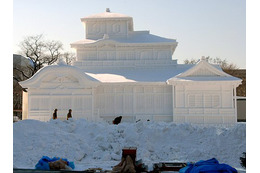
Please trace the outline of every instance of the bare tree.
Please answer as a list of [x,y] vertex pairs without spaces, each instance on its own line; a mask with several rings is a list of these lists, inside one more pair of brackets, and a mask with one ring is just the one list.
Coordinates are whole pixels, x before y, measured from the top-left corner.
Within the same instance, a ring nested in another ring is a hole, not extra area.
[[[56,41],[52,40],[51,41],[47,40],[44,39],[42,34],[34,36],[27,36],[21,43],[20,41],[21,54],[26,57],[28,57],[31,61],[33,65],[32,66],[28,66],[28,69],[31,71],[30,76],[23,76],[27,78],[32,76],[33,75],[41,68],[45,65],[50,65],[57,61],[61,56],[61,52],[63,49],[63,45],[60,41]],[[15,70],[22,72],[22,70],[18,69]]]
[[19,62],[19,55],[14,55],[13,72],[13,103],[14,115],[21,115],[20,111],[22,108],[22,92],[24,89],[17,83],[27,79],[34,75],[38,70],[46,65],[50,65],[56,62],[56,61],[64,56],[66,60],[67,64],[71,64],[73,57],[75,60],[75,55],[71,53],[66,52],[62,52],[63,48],[63,44],[59,41],[51,40],[45,40],[42,34],[38,35],[25,37],[19,44],[21,50],[20,53],[23,57]]
[[61,50],[63,49],[63,45],[62,43],[58,41],[55,41],[51,40],[53,41],[48,41],[46,44],[46,49],[48,50],[48,54],[46,54],[44,60],[44,64],[50,65],[57,61],[60,58],[61,54]]
[[192,59],[190,60],[186,59],[184,60],[184,64],[195,64],[200,60]]
[[77,59],[76,58],[76,57],[74,53],[70,52],[65,52],[62,56],[65,61],[67,65],[72,65],[72,62]]

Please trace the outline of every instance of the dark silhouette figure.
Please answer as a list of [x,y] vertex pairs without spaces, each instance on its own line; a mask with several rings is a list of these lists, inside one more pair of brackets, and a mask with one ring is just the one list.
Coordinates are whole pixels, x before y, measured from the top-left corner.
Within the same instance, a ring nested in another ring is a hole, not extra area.
[[69,111],[67,115],[67,120],[70,118],[72,118],[72,112],[71,114],[72,110],[70,108]]
[[53,115],[53,119],[57,119],[57,109],[55,109]]
[[117,125],[121,122],[122,116],[118,116],[120,117],[116,117],[113,121],[114,122],[112,123]]

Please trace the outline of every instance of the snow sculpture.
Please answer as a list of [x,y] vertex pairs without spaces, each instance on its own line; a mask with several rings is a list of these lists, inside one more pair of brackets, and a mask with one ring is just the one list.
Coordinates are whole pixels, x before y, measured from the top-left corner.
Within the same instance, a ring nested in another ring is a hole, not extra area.
[[40,70],[31,78],[26,81],[20,82],[23,88],[27,88],[27,93],[24,93],[24,98],[23,119],[37,119],[45,121],[49,120],[54,107],[58,109],[58,118],[65,119],[67,111],[70,107],[73,111],[73,118],[85,118],[91,121],[107,121],[111,122],[116,116],[122,116],[122,122],[127,121],[134,122],[140,120],[185,122],[196,123],[235,123],[237,118],[236,105],[236,87],[241,83],[240,79],[231,76],[225,73],[218,67],[210,64],[202,58],[196,65],[189,65],[177,64],[177,60],[173,60],[172,56],[178,44],[175,39],[170,39],[150,34],[149,31],[134,31],[132,17],[122,14],[112,12],[106,8],[106,12],[88,16],[81,19],[85,27],[85,39],[72,43],[71,47],[76,49],[77,54],[77,58],[71,67],[61,63],[45,67]]

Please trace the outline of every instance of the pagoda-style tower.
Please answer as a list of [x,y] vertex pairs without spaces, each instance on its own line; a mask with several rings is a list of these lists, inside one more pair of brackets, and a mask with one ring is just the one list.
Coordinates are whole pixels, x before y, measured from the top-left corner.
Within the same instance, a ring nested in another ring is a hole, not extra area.
[[172,65],[177,64],[177,60],[172,60],[172,56],[178,43],[173,39],[169,39],[150,34],[149,31],[133,31],[133,18],[124,14],[112,13],[107,7],[106,12],[92,15],[80,19],[85,25],[85,39],[72,43],[71,47],[76,49],[77,53],[77,59],[74,63],[74,65],[82,69],[92,69],[115,68],[149,66]]

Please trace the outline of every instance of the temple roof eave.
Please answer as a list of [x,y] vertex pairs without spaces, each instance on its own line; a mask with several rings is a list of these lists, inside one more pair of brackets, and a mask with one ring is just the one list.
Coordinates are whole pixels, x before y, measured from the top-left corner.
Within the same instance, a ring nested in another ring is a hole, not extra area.
[[48,75],[55,76],[55,75],[60,76],[72,75],[73,76],[79,80],[83,87],[92,85],[93,86],[97,85],[99,82],[99,81],[86,74],[80,69],[74,66],[58,64],[56,65],[49,65],[44,67],[39,70],[30,78],[26,80],[19,82],[20,85],[24,88],[35,88],[39,87],[41,82],[42,82],[42,79]]
[[130,17],[122,17],[108,18],[105,17],[101,18],[82,18],[80,19],[82,23],[83,22],[90,22],[94,21],[92,22],[99,21],[106,21],[110,20],[117,21],[129,21],[133,23],[133,19]]
[[94,20],[111,19],[115,20],[113,19],[132,19],[132,17],[124,14],[109,12],[111,11],[106,11],[106,12],[95,14],[81,18],[81,21]]
[[206,61],[207,60],[201,59],[198,63],[189,69],[167,80],[167,83],[170,84],[191,83],[189,84],[198,83],[211,83],[213,84],[217,82],[220,83],[232,83],[237,86],[240,84],[241,84],[242,80],[236,77],[230,75],[226,73],[220,69],[216,67],[216,65],[211,64]]
[[150,46],[159,45],[166,46],[164,45],[170,46],[174,46],[175,48],[178,44],[179,43],[175,41],[177,40],[173,40],[172,42],[121,42],[114,40],[103,40],[105,39],[97,40],[92,40],[84,39],[86,40],[81,40],[70,44],[71,46],[71,48],[82,48],[90,46],[98,46],[100,42],[101,43],[110,43],[117,44],[119,46],[143,46],[141,45],[145,46],[152,45]]

